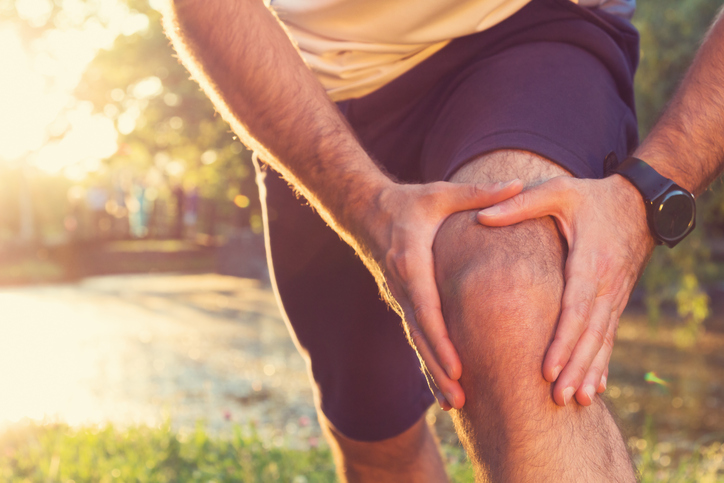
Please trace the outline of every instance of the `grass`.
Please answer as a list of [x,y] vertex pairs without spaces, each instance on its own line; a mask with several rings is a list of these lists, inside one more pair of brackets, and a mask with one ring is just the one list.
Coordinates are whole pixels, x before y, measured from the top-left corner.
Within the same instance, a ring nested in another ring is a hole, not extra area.
[[[336,481],[330,450],[325,446],[299,450],[275,446],[263,441],[251,427],[235,427],[230,437],[213,437],[200,425],[191,433],[175,433],[168,423],[156,428],[143,426],[120,429],[113,426],[74,428],[62,424],[44,425],[29,423],[8,429],[0,435],[0,481],[11,483],[49,482],[68,483],[97,482],[205,482],[259,482],[322,483]],[[472,482],[472,472],[463,452],[459,448],[447,447],[444,452],[455,482]]]
[[[175,432],[168,423],[158,427],[139,426],[122,429],[113,426],[72,428],[63,424],[42,425],[33,423],[25,423],[5,430],[0,436],[0,481],[11,483],[52,482],[60,483],[163,482],[259,482],[322,483],[336,481],[330,450],[324,446],[300,450],[275,446],[262,440],[252,427],[235,427],[230,437],[212,436],[200,425],[191,433]],[[687,454],[674,455],[649,432],[633,442],[642,482],[705,483],[724,482],[724,446],[719,442],[695,448]],[[472,469],[462,449],[443,445],[444,457],[453,482],[473,482]]]
[[252,431],[245,431],[237,427],[229,438],[212,437],[201,426],[189,434],[172,432],[169,423],[157,428],[143,426],[120,429],[110,425],[103,427],[71,428],[65,425],[41,425],[27,424],[7,430],[0,438],[0,482],[60,482],[64,483],[103,482],[265,482],[278,481],[299,483],[306,482],[334,482],[334,473],[329,450],[317,448],[301,451],[273,447],[265,443]]

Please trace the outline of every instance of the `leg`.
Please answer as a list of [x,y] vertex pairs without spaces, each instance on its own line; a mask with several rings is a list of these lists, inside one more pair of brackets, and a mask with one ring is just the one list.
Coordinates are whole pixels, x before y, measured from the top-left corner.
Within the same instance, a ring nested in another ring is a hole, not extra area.
[[320,412],[318,417],[333,452],[340,481],[354,483],[360,482],[381,483],[442,483],[448,481],[440,455],[438,443],[433,431],[427,424],[424,417],[403,433],[392,438],[376,442],[356,441],[345,436],[333,427]]
[[[458,350],[463,364],[461,383],[467,395],[466,407],[453,413],[456,428],[475,466],[479,481],[553,481],[557,482],[600,481],[635,481],[634,473],[621,434],[600,397],[587,409],[571,402],[567,407],[559,407],[552,401],[551,386],[541,375],[543,357],[556,328],[563,288],[563,271],[566,249],[553,221],[549,219],[532,220],[507,228],[487,228],[476,223],[475,212],[463,212],[450,217],[440,229],[434,247],[438,284],[451,339]],[[456,182],[501,181],[518,177],[528,185],[568,173],[559,166],[533,154],[522,151],[497,151],[465,165],[451,179]]]
[[447,481],[434,436],[426,425],[424,415],[434,399],[420,370],[418,360],[401,330],[399,319],[381,300],[375,281],[354,253],[312,210],[297,199],[283,180],[258,168],[261,194],[264,205],[272,281],[281,303],[281,308],[302,355],[306,358],[314,386],[319,421],[333,450],[341,480],[357,482],[443,482]]

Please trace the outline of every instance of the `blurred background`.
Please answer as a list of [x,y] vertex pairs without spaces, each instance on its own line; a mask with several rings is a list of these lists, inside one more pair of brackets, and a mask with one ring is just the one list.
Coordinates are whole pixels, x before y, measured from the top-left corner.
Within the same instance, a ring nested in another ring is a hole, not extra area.
[[[0,476],[9,481],[114,481],[333,481],[330,458],[320,435],[304,365],[287,334],[270,289],[264,258],[261,213],[249,151],[239,142],[177,60],[159,24],[161,0],[0,0],[0,362]],[[698,229],[673,251],[658,248],[623,318],[611,366],[608,394],[646,481],[720,481],[724,449],[724,303],[724,191],[719,180],[699,199]],[[722,0],[640,0],[635,22],[641,33],[641,62],[636,84],[641,136],[645,136],[682,77]],[[431,409],[428,419],[437,425],[455,481],[473,481],[447,415]]]

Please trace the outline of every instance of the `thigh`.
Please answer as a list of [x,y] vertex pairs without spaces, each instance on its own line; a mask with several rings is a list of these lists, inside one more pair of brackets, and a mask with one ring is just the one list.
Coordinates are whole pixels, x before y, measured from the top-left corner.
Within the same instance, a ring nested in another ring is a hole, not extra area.
[[504,148],[530,151],[555,162],[577,177],[598,178],[604,176],[604,158],[613,150],[622,160],[637,144],[635,113],[621,98],[615,79],[599,58],[578,46],[555,42],[532,42],[513,47],[470,65],[451,89],[427,137],[421,160],[424,180],[447,179],[465,164],[483,154]]
[[296,197],[288,185],[270,170],[263,181],[266,212],[267,248],[272,279],[288,324],[296,339],[298,347],[308,362],[322,412],[335,429],[349,438],[362,441],[376,441],[396,436],[415,424],[434,400],[420,369],[416,355],[406,340],[399,317],[381,300],[375,281],[351,248],[301,199]]

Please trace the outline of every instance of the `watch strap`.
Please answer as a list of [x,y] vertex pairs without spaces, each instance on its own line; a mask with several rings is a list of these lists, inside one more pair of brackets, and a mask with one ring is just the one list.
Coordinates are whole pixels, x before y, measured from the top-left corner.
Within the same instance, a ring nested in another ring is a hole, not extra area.
[[646,202],[650,202],[665,192],[670,187],[675,184],[673,181],[661,175],[652,167],[642,160],[634,157],[628,157],[616,168],[612,171],[625,177],[640,191]]

